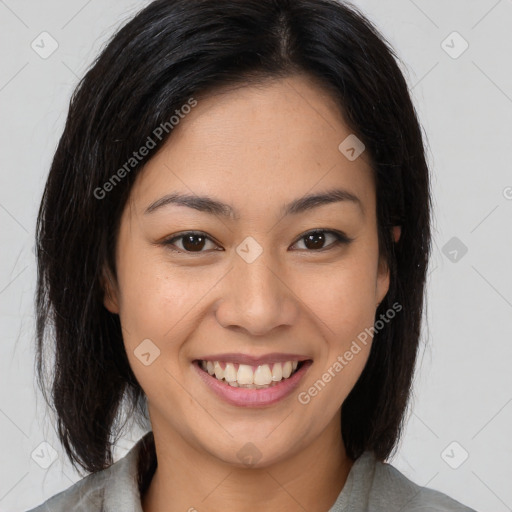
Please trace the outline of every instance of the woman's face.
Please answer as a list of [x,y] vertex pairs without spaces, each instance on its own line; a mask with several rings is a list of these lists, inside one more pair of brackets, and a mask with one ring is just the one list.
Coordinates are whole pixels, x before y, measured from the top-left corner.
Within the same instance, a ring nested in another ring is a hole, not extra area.
[[[371,336],[350,359],[344,356],[361,333],[374,325],[376,307],[389,289],[388,270],[382,261],[379,265],[375,190],[367,155],[350,139],[338,148],[351,135],[332,99],[307,77],[295,76],[260,87],[246,87],[201,99],[175,128],[166,145],[151,159],[137,179],[122,217],[117,245],[117,286],[106,295],[105,306],[120,316],[126,350],[133,371],[147,396],[153,431],[191,447],[193,451],[237,466],[250,459],[259,466],[285,460],[330,432],[340,435],[340,408],[364,368],[370,350]],[[307,196],[339,191],[337,200],[305,200]],[[188,206],[175,199],[180,196],[188,196]]]

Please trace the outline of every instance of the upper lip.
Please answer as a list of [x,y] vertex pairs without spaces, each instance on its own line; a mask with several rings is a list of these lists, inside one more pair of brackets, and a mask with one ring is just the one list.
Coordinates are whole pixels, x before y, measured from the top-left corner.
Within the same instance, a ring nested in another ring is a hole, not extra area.
[[256,366],[275,362],[298,361],[304,361],[312,359],[304,355],[285,353],[271,353],[260,356],[255,356],[239,353],[224,353],[222,354],[207,355],[197,358],[198,361],[213,361],[247,364],[247,365]]

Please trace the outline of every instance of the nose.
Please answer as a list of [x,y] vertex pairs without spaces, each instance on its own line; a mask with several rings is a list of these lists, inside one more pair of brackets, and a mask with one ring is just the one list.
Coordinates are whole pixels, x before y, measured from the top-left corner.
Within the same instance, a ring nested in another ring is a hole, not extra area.
[[269,251],[264,251],[256,260],[249,263],[237,254],[234,258],[233,268],[222,281],[221,290],[221,299],[216,310],[217,321],[224,327],[244,331],[253,336],[266,336],[278,327],[291,326],[296,322],[301,304],[294,289],[290,272],[284,271],[275,258],[271,257]]

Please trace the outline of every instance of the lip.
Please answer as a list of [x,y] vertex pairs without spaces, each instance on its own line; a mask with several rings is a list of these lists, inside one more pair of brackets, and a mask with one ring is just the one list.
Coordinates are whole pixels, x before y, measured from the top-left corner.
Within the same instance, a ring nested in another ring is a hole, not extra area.
[[[195,360],[192,365],[195,369],[202,381],[219,397],[231,405],[242,407],[263,407],[272,405],[288,397],[298,385],[312,364],[312,359],[302,359],[284,359],[284,361],[291,360],[300,360],[305,362],[301,366],[291,377],[282,380],[278,383],[268,388],[260,389],[250,389],[230,386],[229,384],[222,382],[211,376],[199,366],[201,360]],[[250,358],[245,360],[255,361]],[[237,362],[242,361],[237,358]],[[277,362],[275,358],[271,360]],[[216,358],[221,355],[215,355]],[[289,353],[286,357],[290,357]]]
[[277,362],[296,361],[300,362],[309,360],[311,359],[303,355],[284,353],[271,353],[260,356],[252,356],[247,354],[237,353],[225,353],[223,354],[217,354],[198,357],[197,360],[213,361],[236,363],[247,364],[245,365],[255,366]]

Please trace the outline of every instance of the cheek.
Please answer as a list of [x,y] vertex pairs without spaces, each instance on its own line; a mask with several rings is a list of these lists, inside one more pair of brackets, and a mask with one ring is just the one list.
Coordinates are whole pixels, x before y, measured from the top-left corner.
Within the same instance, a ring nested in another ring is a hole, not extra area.
[[225,272],[221,269],[180,266],[170,263],[164,252],[134,247],[125,249],[118,274],[121,292],[119,317],[123,328],[123,336],[126,350],[132,354],[143,340],[149,339],[156,344],[162,356],[160,361],[166,360],[174,372],[179,371],[179,362],[180,352],[194,328],[200,324],[205,299]]
[[166,339],[184,336],[180,331],[190,302],[187,297],[191,289],[181,285],[180,279],[166,274],[163,263],[150,258],[144,251],[138,252],[134,250],[125,252],[119,274],[120,288],[122,292],[119,314],[123,332],[123,340],[131,368],[137,380],[152,403],[158,403],[162,400],[175,407],[178,403],[179,391],[175,379],[181,380],[179,368],[180,343],[165,343]]
[[190,293],[190,286],[184,285],[183,280],[179,275],[173,276],[169,271],[169,266],[146,250],[131,246],[124,251],[122,261],[120,261],[118,275],[121,293],[119,304],[120,318],[123,328],[125,343],[129,346],[136,345],[146,338],[161,340],[166,332],[170,331],[183,315],[189,301],[187,297]]
[[354,254],[354,256],[341,261],[339,265],[332,265],[321,270],[317,268],[311,271],[310,275],[303,275],[303,301],[307,304],[324,326],[326,336],[341,348],[348,338],[355,336],[361,331],[373,324],[376,307],[375,291],[376,285],[376,274],[373,260],[367,256]]
[[377,275],[376,269],[377,261],[369,247],[353,253],[350,257],[340,260],[340,264],[331,266],[320,273],[317,268],[305,280],[311,284],[305,288],[304,302],[309,305],[317,318],[316,326],[321,330],[325,343],[319,349],[317,355],[318,366],[309,381],[302,397],[305,401],[317,396],[315,406],[329,414],[334,414],[350,392],[363,370],[370,352],[376,307],[375,291]]

